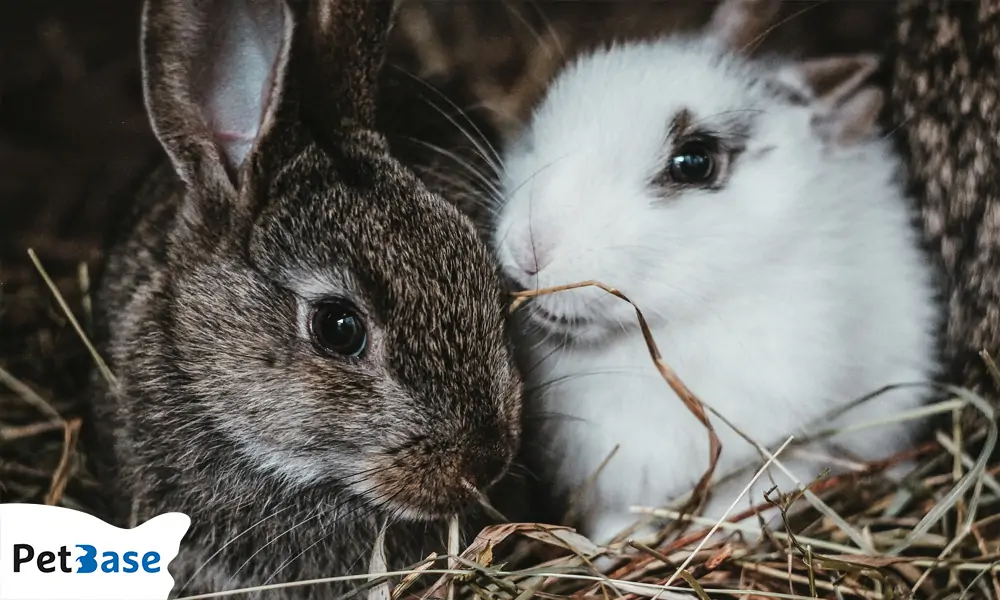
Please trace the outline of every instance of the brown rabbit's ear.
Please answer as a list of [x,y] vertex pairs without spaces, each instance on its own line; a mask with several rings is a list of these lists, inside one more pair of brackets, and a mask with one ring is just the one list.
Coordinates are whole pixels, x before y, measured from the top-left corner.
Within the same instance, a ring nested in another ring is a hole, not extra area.
[[301,50],[302,65],[296,65],[296,72],[308,74],[297,82],[302,91],[301,115],[316,128],[329,133],[348,127],[374,128],[378,77],[385,57],[386,45],[397,3],[391,0],[312,0],[296,6],[302,10],[300,16],[301,30],[296,51]]
[[257,142],[271,126],[282,89],[285,68],[292,38],[292,16],[284,0],[146,0],[143,13],[141,53],[145,102],[154,131],[173,163],[178,174],[188,185],[236,188],[238,173]]
[[780,0],[722,0],[716,8],[706,29],[706,33],[717,38],[733,49],[742,52],[758,38],[764,34],[780,9]]

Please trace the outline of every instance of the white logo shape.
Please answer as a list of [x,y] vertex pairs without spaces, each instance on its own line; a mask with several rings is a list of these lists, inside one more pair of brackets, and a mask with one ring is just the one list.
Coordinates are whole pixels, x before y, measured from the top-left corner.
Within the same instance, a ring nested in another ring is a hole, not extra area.
[[149,520],[133,529],[121,529],[88,514],[66,508],[32,504],[0,504],[0,600],[166,600],[174,584],[167,568],[179,551],[180,542],[190,526],[190,517],[181,513],[167,513]]

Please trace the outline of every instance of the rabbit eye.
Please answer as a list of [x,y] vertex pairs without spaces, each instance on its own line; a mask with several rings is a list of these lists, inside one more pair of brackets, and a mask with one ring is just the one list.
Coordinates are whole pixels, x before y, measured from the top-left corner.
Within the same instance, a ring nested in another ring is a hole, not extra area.
[[676,183],[693,184],[702,184],[711,183],[717,173],[717,166],[712,149],[702,142],[690,142],[681,146],[678,150],[670,159],[668,168],[671,177]]
[[311,322],[311,333],[314,344],[322,353],[353,357],[360,356],[367,346],[367,333],[363,322],[356,309],[349,303],[343,300],[329,300],[318,303],[314,306]]

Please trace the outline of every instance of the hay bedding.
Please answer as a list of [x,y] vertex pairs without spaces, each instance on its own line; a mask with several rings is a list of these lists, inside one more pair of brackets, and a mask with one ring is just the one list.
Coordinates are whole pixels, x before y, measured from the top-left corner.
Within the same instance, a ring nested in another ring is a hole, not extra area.
[[[0,501],[49,502],[101,513],[100,494],[84,466],[85,447],[78,438],[82,388],[95,363],[57,298],[26,253],[32,248],[84,333],[89,327],[89,282],[100,263],[100,244],[136,177],[159,152],[142,113],[136,47],[139,0],[57,0],[12,4],[0,20],[0,294]],[[369,583],[370,598],[432,595],[471,597],[672,597],[659,587],[666,583],[714,598],[719,590],[745,590],[739,596],[851,598],[1000,598],[1000,518],[996,513],[998,463],[976,463],[996,433],[983,418],[969,428],[951,427],[953,401],[930,439],[910,453],[923,467],[905,489],[888,488],[876,474],[887,465],[858,465],[858,471],[813,482],[814,499],[771,497],[776,502],[813,503],[828,513],[810,509],[796,519],[793,537],[775,533],[759,544],[742,537],[736,527],[691,518],[687,533],[654,549],[636,544],[632,553],[605,575],[591,567],[592,544],[568,530],[530,525],[500,525],[485,531],[467,547],[442,548],[442,556],[416,567],[422,572]],[[485,171],[474,145],[431,102],[451,117],[458,106],[493,144],[513,132],[564,57],[614,35],[636,37],[700,24],[712,9],[704,2],[527,3],[433,2],[405,4],[391,60],[384,120],[398,152],[472,215],[483,214],[474,183],[443,153],[428,152],[429,145],[453,152]],[[791,49],[805,55],[880,49],[892,28],[892,2],[794,3],[778,18],[793,17],[769,36],[761,49]],[[971,468],[976,471],[970,488],[955,498],[948,495]],[[923,531],[916,529],[927,514],[942,516]],[[732,534],[703,544],[708,529]],[[432,84],[436,91],[414,81],[413,74]]]

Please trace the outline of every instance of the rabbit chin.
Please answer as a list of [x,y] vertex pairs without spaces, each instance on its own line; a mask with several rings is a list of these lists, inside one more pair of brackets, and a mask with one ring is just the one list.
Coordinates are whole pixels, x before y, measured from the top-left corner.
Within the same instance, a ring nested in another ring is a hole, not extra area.
[[390,501],[382,511],[387,514],[392,514],[394,519],[412,522],[432,522],[445,520],[451,518],[461,511],[457,510],[452,512],[429,512],[420,508],[406,504],[402,504],[395,501]]
[[363,504],[372,507],[382,514],[393,515],[393,519],[414,522],[427,522],[445,520],[464,512],[475,503],[474,497],[463,488],[444,490],[439,498],[404,497],[405,486],[393,485],[381,485],[370,482],[351,485],[351,491],[355,493]]

